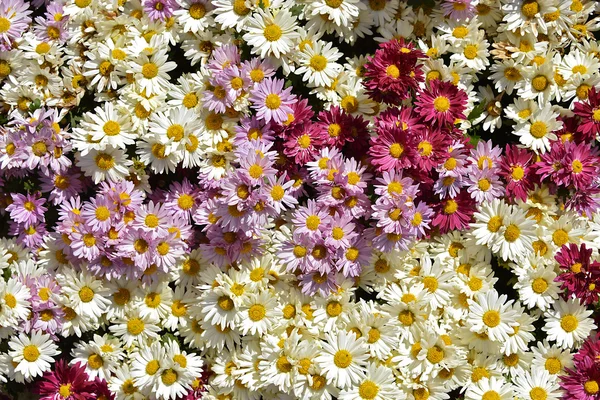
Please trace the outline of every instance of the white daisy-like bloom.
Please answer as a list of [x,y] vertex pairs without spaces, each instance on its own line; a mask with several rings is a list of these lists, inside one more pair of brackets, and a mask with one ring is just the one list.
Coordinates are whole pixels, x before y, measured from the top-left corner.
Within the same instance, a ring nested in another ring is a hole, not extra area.
[[234,299],[231,294],[224,290],[222,287],[218,286],[203,296],[200,302],[191,309],[193,316],[195,312],[202,317],[204,321],[213,325],[219,325],[222,329],[229,328],[235,328],[239,323],[241,319],[241,315],[239,311],[239,306]]
[[145,54],[141,54],[133,61],[129,65],[130,69],[129,72],[133,73],[136,84],[141,90],[145,90],[146,94],[149,95],[156,93],[164,93],[170,88],[168,72],[176,68],[177,64],[172,61],[168,61],[167,50],[157,50],[150,56]]
[[554,78],[555,75],[553,63],[551,61],[547,61],[540,65],[535,64],[523,69],[523,74],[526,79],[520,83],[517,95],[524,99],[537,99],[539,106],[549,105],[549,103],[556,95],[557,87]]
[[339,331],[336,333],[327,332],[325,335],[325,340],[322,344],[323,348],[323,353],[315,359],[321,370],[328,380],[334,382],[336,386],[343,389],[359,383],[364,378],[366,362],[369,356],[368,348],[365,343],[365,338],[363,337],[356,339],[356,335],[352,332]]
[[341,391],[338,397],[341,400],[353,400],[357,399],[374,400],[397,400],[403,398],[403,394],[396,385],[392,370],[385,366],[380,366],[374,363],[369,363],[366,368],[365,376],[358,382],[354,384],[347,389]]
[[149,393],[157,384],[160,377],[160,373],[166,366],[166,361],[165,350],[159,341],[155,341],[148,345],[139,347],[131,358],[131,374],[134,384],[146,393]]
[[21,321],[27,320],[31,311],[31,305],[30,301],[31,296],[29,288],[18,280],[14,278],[10,278],[7,282],[0,281],[0,320],[3,324],[10,325],[17,325]]
[[216,15],[215,20],[217,23],[221,24],[223,29],[235,27],[239,33],[246,25],[251,15],[251,10],[248,6],[251,2],[244,0],[213,0],[212,3],[215,8],[214,13]]
[[318,41],[311,46],[304,46],[304,50],[299,55],[299,59],[300,67],[295,70],[296,74],[303,75],[303,80],[312,85],[319,86],[329,86],[341,71],[343,67],[336,62],[343,55],[329,42]]
[[211,26],[214,22],[212,17],[213,13],[213,6],[209,0],[184,0],[181,9],[175,11],[174,15],[178,17],[179,24],[183,26],[183,32],[191,32],[195,33],[199,31],[202,31]]
[[523,123],[529,120],[530,116],[534,113],[538,111],[539,107],[536,101],[530,100],[525,100],[520,98],[516,98],[513,103],[508,106],[504,109],[507,118],[519,123]]
[[[133,132],[131,121],[127,115],[118,111],[111,102],[105,102],[103,107],[96,107],[93,112],[86,113],[79,127],[73,129],[82,137],[88,137],[93,144],[97,144],[94,148],[98,150],[103,150],[108,146],[116,147],[121,149],[125,149],[127,145],[134,144],[134,140],[137,135]],[[86,145],[78,146],[83,156],[87,155]]]
[[171,108],[168,113],[159,111],[154,114],[149,122],[149,132],[153,133],[161,140],[162,144],[167,145],[170,151],[183,151],[191,142],[188,138],[191,133],[199,131],[201,125],[196,116],[196,112],[180,106]]
[[131,375],[130,368],[127,364],[123,364],[115,370],[115,372],[108,381],[108,387],[115,395],[115,400],[144,400],[145,396],[141,393],[139,389],[135,384]]
[[68,305],[78,314],[86,316],[93,319],[99,319],[106,310],[111,301],[107,299],[110,293],[108,288],[104,287],[103,281],[96,278],[88,273],[76,273],[72,270],[65,270],[64,273],[57,275],[57,280],[61,286],[61,289],[68,298]]
[[259,54],[261,58],[272,55],[278,58],[294,49],[294,41],[300,36],[296,30],[297,24],[296,17],[291,14],[287,9],[283,9],[271,12],[258,9],[258,11],[249,18],[246,29],[247,33],[243,37],[246,42],[252,47],[252,54]]
[[554,281],[556,274],[553,266],[541,267],[534,269],[525,269],[518,273],[518,281],[514,288],[518,290],[520,301],[529,308],[537,307],[543,311],[547,310],[558,298],[560,287],[559,283]]
[[161,329],[159,325],[159,320],[149,314],[142,316],[140,309],[134,308],[128,312],[125,316],[114,319],[109,329],[113,334],[121,339],[128,347],[135,343],[142,345],[151,339],[159,339],[158,333]]
[[165,345],[165,358],[161,370],[159,370],[160,376],[156,381],[154,389],[157,397],[171,400],[185,395],[188,391],[194,379],[201,374],[202,361],[198,356],[181,352],[178,344],[173,339]]
[[364,4],[358,0],[314,0],[307,5],[306,10],[307,15],[325,15],[338,26],[349,26],[358,18],[360,10],[362,10],[366,8]]
[[509,400],[513,400],[513,392],[512,385],[506,382],[505,380],[494,377],[484,378],[469,386],[465,394],[465,400],[480,400],[484,399]]
[[534,355],[532,362],[532,368],[542,369],[548,372],[553,380],[566,373],[565,368],[573,368],[573,362],[571,353],[569,349],[563,349],[554,344],[550,344],[545,340],[538,342],[536,346],[530,346],[531,350]]
[[542,329],[547,333],[547,339],[551,341],[556,341],[557,345],[563,348],[569,348],[580,345],[581,342],[588,337],[591,331],[597,328],[591,317],[592,310],[588,310],[585,306],[581,305],[580,300],[571,298],[567,301],[560,299],[553,304],[554,310],[547,311],[545,319],[545,325]]
[[76,165],[80,167],[84,174],[92,178],[95,184],[97,184],[105,180],[116,182],[125,179],[129,174],[128,167],[134,163],[128,158],[123,150],[115,148],[111,146],[107,146],[105,150],[100,150],[92,149],[88,154],[84,156],[80,153],[76,153]]
[[463,40],[460,47],[459,51],[451,55],[451,59],[459,62],[465,65],[472,70],[480,71],[486,68],[489,64],[488,58],[489,54],[488,49],[489,45],[488,41],[484,39],[484,35],[483,31],[479,31],[480,33],[475,37]]
[[60,354],[58,347],[52,340],[49,335],[37,330],[32,330],[29,337],[23,333],[11,337],[8,343],[9,348],[8,355],[11,357],[15,372],[22,374],[27,381],[29,381],[36,377],[41,376],[44,372],[49,371],[56,355]]
[[514,332],[513,326],[517,325],[516,318],[516,312],[511,308],[512,300],[508,301],[506,295],[499,296],[498,292],[493,289],[484,294],[477,294],[474,300],[468,300],[469,308],[469,313],[467,319],[471,331],[479,333],[486,333],[491,340],[500,341],[506,340],[510,334]]
[[506,0],[501,8],[505,13],[503,20],[506,22],[506,29],[513,31],[521,29],[526,32],[530,32],[537,36],[539,31],[544,34],[548,32],[548,28],[544,18],[545,14],[550,14],[556,11],[556,7],[554,7],[554,2],[547,0]]
[[504,225],[504,219],[510,212],[510,206],[501,199],[494,199],[490,202],[480,203],[478,211],[474,213],[475,222],[470,225],[471,229],[471,234],[475,237],[477,245],[483,245],[490,246],[497,241],[502,234],[501,229]]
[[512,207],[510,213],[503,218],[502,223],[503,225],[500,230],[495,242],[492,246],[492,250],[497,253],[505,260],[511,260],[516,261],[521,258],[526,257],[532,251],[532,244],[536,237],[535,232],[536,221],[527,218],[526,213],[518,208]]
[[139,156],[141,161],[145,164],[150,166],[155,173],[174,172],[177,166],[183,158],[183,150],[169,146],[163,143],[165,141],[158,135],[154,134],[143,137],[142,140],[137,142],[137,147],[136,152]]
[[245,335],[254,335],[261,336],[268,332],[275,323],[281,319],[283,315],[280,310],[275,308],[277,303],[276,299],[270,292],[265,290],[258,294],[250,295],[243,301],[240,312],[242,316],[239,330]]
[[558,66],[558,70],[565,80],[569,80],[578,74],[585,78],[599,73],[600,68],[600,64],[595,57],[578,49],[574,49],[567,54],[562,58],[562,62]]
[[103,351],[100,345],[93,341],[88,342],[80,341],[75,344],[71,351],[72,360],[69,362],[72,364],[80,363],[85,366],[86,372],[92,379],[98,377],[102,379],[107,379],[111,376],[115,369],[122,361],[117,357],[110,353]]
[[526,371],[524,374],[515,376],[513,383],[516,395],[525,400],[536,400],[540,399],[557,400],[562,397],[562,392],[558,384],[546,370],[534,367],[532,367],[530,371]]
[[453,276],[452,271],[445,269],[439,259],[435,259],[433,264],[430,257],[421,257],[421,263],[418,275],[418,278],[422,278],[422,282],[425,288],[429,293],[428,299],[429,299],[432,309],[443,307],[449,302],[450,298],[449,291],[451,288],[450,280]]
[[149,316],[155,320],[163,319],[167,317],[171,309],[173,293],[172,290],[166,282],[161,282],[159,281],[142,289],[142,295],[138,301],[133,306],[140,311],[139,312],[142,317]]
[[534,113],[527,122],[518,124],[515,128],[514,135],[518,136],[520,143],[538,153],[544,153],[550,150],[550,141],[556,140],[557,136],[554,132],[562,128],[563,124],[562,121],[557,120],[558,113],[554,112],[549,104]]

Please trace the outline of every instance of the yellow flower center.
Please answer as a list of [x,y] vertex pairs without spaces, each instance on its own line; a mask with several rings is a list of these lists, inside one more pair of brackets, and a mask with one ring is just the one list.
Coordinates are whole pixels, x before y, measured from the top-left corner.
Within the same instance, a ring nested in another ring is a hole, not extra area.
[[478,46],[474,44],[470,44],[466,46],[463,52],[463,53],[466,58],[470,60],[475,59],[477,56],[478,50]]
[[576,330],[579,324],[578,319],[574,316],[570,314],[567,314],[561,318],[560,323],[561,327],[565,332],[570,333]]
[[282,31],[281,29],[278,25],[274,24],[270,24],[265,27],[263,32],[264,38],[271,42],[272,42],[276,41],[280,39],[282,35]]
[[489,310],[484,313],[484,314],[482,319],[484,324],[488,327],[493,328],[499,325],[501,321],[499,312],[495,310]]
[[379,388],[375,382],[368,380],[366,380],[360,384],[358,390],[359,396],[363,399],[370,400],[375,399],[379,391]]
[[351,354],[346,350],[339,350],[335,353],[334,358],[334,364],[339,368],[345,368],[349,367],[352,362],[353,358]]
[[591,380],[584,383],[584,390],[587,394],[591,395],[594,395],[598,393],[600,389],[598,382],[594,380]]
[[140,334],[144,331],[145,325],[143,321],[141,319],[137,318],[133,318],[127,322],[127,331],[132,335],[136,336]]
[[274,110],[279,108],[281,104],[281,99],[279,95],[272,93],[268,95],[267,94],[265,101],[265,106],[270,109]]
[[311,57],[309,63],[311,68],[316,71],[318,72],[323,71],[326,67],[328,62],[327,58],[321,55],[317,54]]
[[458,206],[457,202],[451,199],[447,200],[444,206],[443,210],[445,214],[453,214],[458,211]]
[[545,123],[540,121],[536,121],[531,125],[530,130],[530,134],[534,137],[538,139],[542,138],[543,137],[548,133],[548,129],[546,124]]
[[537,1],[535,0],[524,0],[521,9],[522,14],[526,17],[526,18],[531,19],[535,17],[539,12],[539,5]]
[[517,240],[520,236],[521,231],[520,230],[518,226],[514,224],[509,224],[511,225],[508,225],[504,233],[504,237],[507,242],[511,242],[511,243]]
[[548,87],[549,83],[547,78],[543,75],[538,75],[532,79],[532,84],[533,88],[537,91],[543,91]]
[[265,317],[266,313],[266,309],[264,305],[260,304],[256,304],[252,306],[251,306],[248,311],[248,315],[251,320],[255,322],[262,320]]
[[190,6],[189,13],[192,18],[197,20],[202,18],[205,16],[206,12],[205,6],[201,3],[194,3]]
[[400,74],[400,72],[397,66],[393,64],[390,64],[386,69],[386,75],[395,79],[399,78]]
[[550,374],[555,375],[561,371],[562,365],[559,359],[554,357],[551,357],[546,360],[544,365],[546,370],[550,373]]
[[450,107],[450,102],[448,98],[444,96],[439,96],[433,101],[434,108],[437,112],[441,112],[442,113],[447,111]]
[[88,358],[88,362],[87,363],[90,368],[96,370],[102,367],[104,364],[102,357],[100,355],[93,353],[95,354],[91,354]]
[[37,346],[33,345],[28,345],[23,348],[23,357],[26,361],[30,362],[34,362],[39,358],[40,354],[40,352]]
[[170,386],[174,384],[177,380],[178,376],[178,374],[175,370],[171,369],[167,369],[161,373],[161,382],[167,386]]

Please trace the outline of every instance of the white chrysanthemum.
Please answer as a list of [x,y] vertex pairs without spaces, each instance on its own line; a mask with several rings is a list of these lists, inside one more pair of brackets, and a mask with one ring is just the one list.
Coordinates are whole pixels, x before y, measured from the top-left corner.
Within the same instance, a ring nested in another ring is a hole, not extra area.
[[341,27],[350,25],[358,18],[360,10],[365,9],[365,5],[358,0],[315,0],[308,4],[305,13],[313,15],[324,15],[326,16],[337,25]]
[[537,307],[544,311],[550,307],[558,297],[558,293],[560,292],[559,283],[554,281],[556,274],[551,266],[545,267],[539,266],[539,268],[523,270],[518,276],[518,283],[515,284],[515,288],[518,289],[520,301],[529,308]]
[[513,333],[513,326],[517,325],[516,318],[516,312],[511,308],[512,300],[507,302],[507,296],[503,295],[499,296],[497,290],[491,290],[484,294],[478,294],[475,299],[477,301],[469,300],[469,314],[467,320],[471,331],[481,333],[485,332],[491,340],[502,341],[507,339],[509,335]]
[[116,182],[124,179],[129,173],[128,167],[132,165],[132,161],[128,159],[124,151],[108,146],[106,149],[101,151],[93,149],[85,156],[80,153],[76,153],[76,163],[86,175],[92,178],[95,184],[97,184],[105,180]]
[[165,350],[159,341],[154,341],[149,345],[138,348],[138,351],[131,356],[131,375],[136,386],[148,393],[157,385],[160,378],[160,373],[164,368],[166,363]]
[[299,55],[299,59],[300,67],[295,70],[295,74],[303,75],[303,80],[312,85],[319,86],[329,86],[341,71],[343,67],[336,62],[342,55],[330,42],[318,41],[311,46],[304,46],[304,50]]
[[18,336],[13,336],[8,343],[9,348],[8,355],[12,357],[12,361],[15,372],[21,373],[28,382],[34,377],[40,376],[45,372],[50,370],[51,365],[54,361],[53,357],[60,354],[58,347],[52,340],[49,335],[37,330],[33,330],[28,336],[21,332]]
[[212,9],[212,5],[209,0],[184,0],[181,9],[175,11],[174,15],[178,17],[179,24],[183,26],[183,32],[191,32],[195,33],[199,31],[202,31],[211,26],[214,22],[212,17],[213,13]]
[[297,23],[296,19],[288,10],[284,9],[278,10],[273,13],[259,9],[248,21],[247,32],[243,37],[248,44],[253,47],[252,54],[259,54],[262,59],[268,55],[272,55],[278,58],[292,50],[294,46],[294,41],[300,36],[296,31]]
[[140,54],[137,59],[133,61],[129,64],[130,68],[130,72],[134,73],[134,79],[140,90],[144,89],[147,96],[155,93],[162,93],[167,92],[170,86],[169,81],[170,76],[166,73],[171,71],[177,67],[176,62],[168,61],[167,50],[160,50],[154,52],[150,57],[145,54]]
[[577,346],[588,337],[590,332],[597,327],[591,318],[592,310],[589,310],[581,304],[579,299],[571,299],[567,301],[560,299],[553,304],[554,310],[549,311],[545,319],[545,325],[542,330],[547,332],[547,338],[551,341],[556,341],[557,345],[566,348]]
[[343,400],[354,400],[358,399],[373,400],[396,400],[403,397],[395,381],[392,370],[385,366],[379,366],[373,363],[368,363],[365,376],[347,389],[340,392],[338,399]]
[[80,273],[76,274],[73,270],[66,270],[66,272],[57,276],[57,281],[60,283],[63,293],[68,296],[68,304],[78,314],[97,320],[106,310],[111,301],[107,299],[110,292],[109,289],[104,286],[102,281],[87,273]]
[[[87,139],[86,141],[91,142],[96,150],[103,150],[108,146],[117,147],[123,149],[128,145],[134,144],[134,140],[137,136],[132,130],[131,121],[127,115],[117,110],[111,102],[105,102],[103,107],[96,107],[93,112],[86,113],[79,128],[75,128],[74,131],[79,137]],[[89,146],[82,145],[77,147],[84,156],[87,154],[86,147],[89,148]]]
[[260,293],[249,296],[243,301],[240,312],[242,316],[240,327],[240,331],[245,335],[254,335],[261,336],[268,332],[271,328],[282,316],[280,310],[275,308],[277,302],[270,292],[265,290]]
[[135,384],[131,375],[130,368],[127,364],[124,364],[115,370],[115,372],[108,381],[108,387],[115,395],[115,400],[143,400],[146,398]]
[[364,378],[365,372],[364,368],[369,355],[368,349],[365,343],[365,338],[356,339],[356,334],[339,330],[337,333],[326,332],[325,337],[325,341],[323,344],[323,353],[315,359],[315,360],[328,380],[335,382],[335,385],[343,389],[358,384]]
[[158,319],[149,314],[142,316],[139,309],[132,309],[123,317],[116,318],[110,326],[109,329],[113,334],[121,339],[126,346],[130,346],[135,343],[142,345],[151,339],[159,339],[158,332],[161,330]]
[[526,218],[526,213],[518,208],[512,207],[510,213],[503,218],[501,227],[499,233],[496,237],[496,241],[492,244],[492,250],[497,253],[505,260],[511,260],[516,261],[527,256],[531,252],[532,244],[536,237],[535,232],[536,221]]
[[542,399],[553,400],[557,400],[562,397],[562,392],[558,384],[546,370],[533,367],[530,371],[526,371],[524,375],[517,375],[513,383],[517,396],[525,400],[537,400]]
[[199,130],[201,126],[194,112],[183,107],[179,106],[170,109],[168,113],[159,111],[154,114],[149,122],[149,132],[153,133],[160,139],[161,143],[168,146],[169,151],[182,151],[191,143],[188,138],[190,134]]
[[508,400],[513,400],[513,394],[512,385],[511,385],[502,379],[492,377],[490,378],[483,378],[476,383],[469,386],[465,394],[465,400],[480,400],[485,399]]
[[15,326],[22,321],[27,320],[31,311],[31,305],[30,300],[31,296],[29,288],[18,280],[14,278],[10,278],[8,282],[0,281],[0,322]]
[[554,112],[548,103],[545,107],[537,111],[533,114],[527,122],[518,124],[515,128],[514,135],[519,136],[519,142],[538,153],[544,153],[550,150],[550,141],[554,141],[558,138],[554,132],[562,128],[563,124],[561,121],[557,120],[558,114]]

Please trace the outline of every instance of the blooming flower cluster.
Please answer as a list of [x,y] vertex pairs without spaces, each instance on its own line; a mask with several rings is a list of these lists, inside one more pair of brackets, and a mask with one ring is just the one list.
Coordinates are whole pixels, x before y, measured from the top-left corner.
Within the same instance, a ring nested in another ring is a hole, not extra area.
[[597,334],[600,287],[600,93],[600,6],[591,0],[56,0],[2,0],[0,7],[0,367],[0,399],[34,395],[44,400],[334,399],[600,400],[600,346]]

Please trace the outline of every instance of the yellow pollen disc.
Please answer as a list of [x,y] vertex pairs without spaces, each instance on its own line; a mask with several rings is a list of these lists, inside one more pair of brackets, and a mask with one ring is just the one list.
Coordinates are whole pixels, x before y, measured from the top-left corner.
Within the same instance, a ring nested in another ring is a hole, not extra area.
[[511,243],[517,240],[520,236],[521,231],[520,230],[518,226],[514,224],[511,224],[507,226],[507,227],[504,234],[504,238],[505,238],[507,242],[511,242]]
[[582,172],[583,170],[583,164],[578,160],[574,160],[572,163],[571,168],[572,166],[572,171],[576,174],[578,174]]
[[478,187],[480,190],[485,192],[486,191],[491,187],[491,184],[489,180],[484,178],[478,181]]
[[466,37],[467,36],[469,32],[467,28],[463,26],[458,26],[454,28],[452,34],[455,38],[461,39]]
[[104,365],[104,362],[101,356],[97,354],[92,354],[88,357],[88,361],[87,363],[90,368],[96,370],[100,368]]
[[401,157],[404,152],[404,147],[402,144],[398,143],[393,143],[389,148],[389,154],[394,158],[398,159]]
[[154,375],[160,369],[160,365],[158,361],[156,360],[151,360],[151,361],[147,363],[145,370],[146,374],[150,375]]
[[447,200],[443,208],[444,213],[450,215],[448,214],[453,214],[458,211],[458,206],[457,202],[451,199],[450,199],[448,200]]
[[274,110],[279,108],[281,104],[281,99],[279,95],[272,93],[268,95],[267,94],[265,101],[265,106],[270,109]]
[[427,360],[433,364],[436,364],[442,361],[444,357],[444,350],[438,346],[434,346],[427,350]]
[[312,69],[318,72],[323,71],[326,67],[328,62],[327,58],[319,54],[314,54],[310,59],[309,64]]
[[534,137],[538,139],[542,138],[548,133],[548,129],[546,124],[545,123],[540,121],[536,121],[531,125],[530,130],[530,134]]
[[329,317],[335,317],[339,316],[342,312],[342,305],[337,301],[331,301],[327,304],[326,308],[326,312]]
[[403,325],[408,326],[412,325],[415,321],[415,317],[413,313],[409,310],[404,310],[399,313],[398,318],[398,319]]
[[110,218],[110,213],[109,209],[105,206],[99,206],[95,211],[95,215],[97,220],[101,221],[105,221]]
[[206,12],[205,6],[201,3],[197,2],[199,3],[194,3],[190,6],[189,13],[192,18],[197,20],[202,18],[205,16]]
[[594,380],[591,380],[584,383],[584,390],[587,394],[591,395],[594,395],[598,393],[600,389],[598,382]]
[[531,286],[533,291],[538,294],[544,293],[547,289],[549,285],[548,286],[548,282],[545,279],[541,278],[538,278],[534,279]]
[[499,312],[495,310],[489,310],[484,313],[484,314],[482,319],[484,324],[488,327],[493,328],[499,325],[501,321]]
[[255,304],[250,307],[248,311],[248,315],[250,319],[251,320],[255,322],[262,320],[265,317],[266,313],[266,309],[264,305],[260,304]]
[[270,24],[265,27],[263,31],[263,35],[268,41],[272,42],[276,41],[280,39],[282,35],[282,31],[280,27],[278,25],[274,24]]
[[352,362],[353,359],[351,353],[346,350],[339,350],[335,353],[334,358],[334,364],[339,368],[345,368],[349,367]]
[[561,327],[565,332],[570,333],[576,330],[579,324],[578,319],[574,316],[570,314],[567,314],[561,318],[560,323]]
[[65,383],[67,384],[61,384],[59,387],[59,388],[58,392],[60,396],[66,399],[67,398],[72,394],[70,388],[71,390],[71,384],[69,383]]
[[397,66],[393,64],[390,64],[386,69],[386,75],[395,79],[399,78],[400,74],[400,72]]
[[178,375],[176,371],[172,369],[167,369],[161,373],[161,382],[167,386],[170,386],[174,384],[177,380],[178,379]]
[[140,334],[144,331],[145,325],[143,321],[141,319],[137,318],[133,318],[127,322],[127,331],[132,335],[136,336]]
[[518,166],[514,166],[510,169],[512,169],[511,176],[513,179],[513,180],[517,181],[521,180],[524,176],[524,170],[522,167]]
[[559,359],[557,358],[551,357],[546,360],[544,366],[545,368],[550,374],[555,375],[561,371],[562,365]]
[[158,227],[159,223],[159,221],[158,217],[154,214],[147,214],[144,220],[144,224],[149,228],[154,228]]
[[317,230],[321,222],[320,218],[318,216],[314,215],[310,215],[306,220],[306,226],[309,230],[313,231]]
[[543,75],[538,75],[532,79],[532,84],[533,88],[537,91],[543,91],[548,87],[549,83],[547,78]]
[[115,161],[111,154],[104,153],[99,153],[95,158],[95,163],[100,169],[105,171],[111,169],[115,166]]
[[444,96],[438,96],[434,101],[433,103],[434,109],[438,112],[442,113],[448,111],[450,107],[450,102],[448,98]]
[[539,5],[537,1],[535,0],[524,0],[521,9],[522,14],[526,17],[526,18],[531,19],[535,17],[539,12]]
[[379,391],[379,388],[375,382],[368,380],[366,380],[360,384],[358,389],[358,393],[361,399],[370,400],[375,399]]
[[228,296],[222,296],[217,300],[217,304],[222,310],[226,311],[230,311],[234,308],[234,304],[232,299]]
[[567,243],[569,239],[568,234],[564,229],[559,229],[554,232],[552,236],[554,244],[559,247],[560,247]]
[[477,57],[478,50],[478,46],[473,44],[466,45],[463,53],[466,59],[472,60]]
[[82,302],[87,303],[91,302],[94,296],[94,292],[91,288],[87,286],[83,286],[79,291],[79,296]]
[[28,345],[23,348],[23,357],[26,361],[30,362],[34,362],[39,358],[40,354],[40,352],[37,346],[33,345]]

